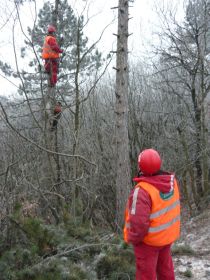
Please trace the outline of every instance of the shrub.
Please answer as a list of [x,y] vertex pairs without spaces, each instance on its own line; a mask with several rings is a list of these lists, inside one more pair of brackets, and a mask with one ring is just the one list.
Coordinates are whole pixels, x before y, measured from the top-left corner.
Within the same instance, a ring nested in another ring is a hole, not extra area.
[[41,256],[47,252],[51,251],[56,244],[57,242],[54,233],[50,231],[47,227],[42,224],[42,221],[36,218],[26,218],[23,223],[23,227],[24,231],[27,236],[28,239],[34,243],[34,245],[38,248],[38,252]]
[[135,262],[133,254],[130,250],[118,249],[114,248],[116,249],[113,249],[101,258],[98,262],[96,266],[96,270],[98,278],[99,279],[108,279],[112,280],[116,279],[120,280],[129,279],[134,279],[135,277]]
[[192,272],[188,269],[183,273],[184,276],[188,278],[192,278],[193,276]]
[[172,254],[175,255],[196,255],[196,252],[188,245],[174,245],[172,248]]

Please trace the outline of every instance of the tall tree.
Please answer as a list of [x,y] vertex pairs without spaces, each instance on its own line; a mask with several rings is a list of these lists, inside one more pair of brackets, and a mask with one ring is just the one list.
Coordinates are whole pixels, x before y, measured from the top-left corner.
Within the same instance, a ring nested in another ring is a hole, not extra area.
[[[199,209],[201,205],[200,201],[203,200],[204,193],[209,190],[208,181],[208,159],[207,133],[205,118],[205,100],[210,90],[209,83],[209,68],[207,60],[208,48],[207,40],[209,37],[208,33],[209,11],[209,1],[205,0],[197,0],[193,1],[189,0],[187,6],[185,19],[183,23],[177,23],[172,16],[169,24],[169,17],[164,16],[164,20],[165,24],[162,38],[165,36],[168,46],[160,50],[161,54],[161,63],[159,68],[159,72],[167,86],[167,92],[177,97],[177,101],[179,105],[179,117],[176,129],[180,137],[180,141],[183,147],[183,152],[186,158],[185,169],[191,180],[192,191],[196,205]],[[185,106],[185,112],[181,110]],[[182,117],[186,115],[188,119]],[[185,129],[186,126],[190,129]]]
[[[20,77],[22,83],[19,91],[22,95],[31,111],[31,115],[37,127],[36,133],[32,134],[32,138],[37,144],[37,140],[44,149],[44,153],[39,154],[40,163],[34,171],[38,174],[39,180],[38,184],[41,192],[48,191],[63,195],[65,194],[66,201],[70,204],[72,190],[77,181],[77,177],[83,176],[84,168],[84,164],[80,164],[85,159],[85,155],[80,156],[82,146],[80,143],[81,120],[83,112],[81,109],[83,104],[89,97],[93,93],[101,74],[100,68],[102,64],[101,55],[96,48],[97,42],[90,45],[88,39],[84,33],[84,27],[87,23],[82,15],[76,17],[73,10],[66,0],[60,0],[53,3],[49,2],[45,2],[43,8],[38,12],[37,20],[34,24],[33,28],[28,28],[29,35],[25,36],[25,41],[26,45],[22,50],[22,56],[27,62],[27,55],[33,53],[33,59],[28,65],[32,67],[30,72],[22,71],[18,68],[18,77]],[[41,50],[46,32],[47,25],[53,22],[57,27],[57,40],[64,50],[64,54],[60,60],[60,70],[58,83],[54,92],[48,90],[46,79],[43,74],[40,58]],[[53,103],[57,100],[61,101],[63,105],[63,116],[61,123],[65,121],[65,127],[59,124],[57,136],[54,132],[49,131],[49,126],[47,113],[53,109],[52,105],[48,107],[49,101]],[[57,221],[59,217],[53,207],[57,207],[59,203],[52,199],[52,210]],[[59,153],[73,154],[70,161],[68,157],[60,157]],[[6,71],[10,74],[10,67],[4,67]],[[47,117],[41,119],[41,114]],[[67,190],[71,183],[71,188]]]
[[124,211],[126,202],[129,192],[130,188],[129,187],[131,183],[129,155],[128,123],[128,35],[128,14],[129,0],[119,0],[118,5],[118,23],[117,46],[116,73],[116,104],[115,108],[116,116],[116,169],[117,167],[116,174],[116,222],[118,227],[121,228],[123,224],[124,218]]
[[[50,18],[55,25],[57,30],[57,35],[58,41],[64,50],[64,54],[60,60],[60,73],[59,80],[56,87],[56,91],[54,92],[48,90],[48,100],[52,100],[55,104],[55,99],[59,99],[64,104],[63,108],[69,109],[71,103],[72,108],[70,110],[74,125],[73,130],[69,131],[70,135],[66,136],[72,139],[72,147],[69,147],[74,157],[71,163],[67,163],[70,168],[69,177],[76,181],[80,175],[79,166],[81,166],[75,153],[79,154],[79,137],[81,113],[81,105],[88,97],[92,92],[95,86],[98,76],[99,69],[101,65],[101,55],[95,47],[96,43],[88,47],[88,39],[83,33],[85,22],[83,15],[76,17],[72,9],[66,0],[60,1],[56,0],[53,8],[49,1],[44,4],[43,10],[40,11],[38,24],[34,30],[29,30],[36,46],[40,50],[42,42],[40,42],[40,37],[42,37]],[[58,152],[58,139],[62,140],[64,138],[57,136],[57,129],[54,133],[48,132],[49,138],[52,144],[55,143],[54,151]],[[61,168],[61,166],[58,154],[52,157],[56,162],[55,171],[58,175],[56,184],[61,176],[61,172],[57,173]],[[76,206],[75,197],[75,186],[72,186],[72,203]],[[86,87],[86,92],[82,86],[82,85]],[[91,78],[90,71],[93,74]],[[72,210],[76,209],[74,205]]]

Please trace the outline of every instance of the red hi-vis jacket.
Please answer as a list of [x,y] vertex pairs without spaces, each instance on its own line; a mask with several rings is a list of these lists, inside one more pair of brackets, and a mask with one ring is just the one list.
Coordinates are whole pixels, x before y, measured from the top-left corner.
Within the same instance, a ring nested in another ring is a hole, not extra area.
[[54,58],[54,59],[59,58],[59,53],[62,53],[62,51],[59,47],[56,38],[53,36],[47,35],[49,36],[46,36],[42,50],[42,57],[43,59],[47,59]]
[[[128,244],[130,242],[136,244],[142,242],[152,246],[164,246],[172,243],[179,238],[180,232],[180,202],[178,185],[173,174],[162,174],[164,175],[159,175],[147,177],[140,177],[138,182],[127,203],[125,214],[124,239]],[[141,237],[138,236],[138,231],[145,231]],[[143,215],[143,220],[141,216],[141,215]],[[135,235],[137,236],[135,240]]]

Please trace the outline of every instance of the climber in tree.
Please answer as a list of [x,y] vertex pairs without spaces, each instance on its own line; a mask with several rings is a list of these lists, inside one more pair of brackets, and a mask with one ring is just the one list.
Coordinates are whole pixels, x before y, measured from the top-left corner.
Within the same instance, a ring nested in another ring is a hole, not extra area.
[[58,67],[59,63],[59,59],[60,53],[64,52],[63,51],[59,46],[56,39],[55,34],[56,30],[54,26],[53,25],[49,25],[47,30],[48,32],[47,37],[46,35],[42,51],[42,57],[45,61],[45,66],[44,64],[45,70],[50,76],[50,86],[53,87],[56,85],[57,81]]
[[51,129],[52,131],[56,129],[57,128],[58,120],[60,119],[62,110],[61,106],[61,102],[57,102],[54,109],[53,114],[53,119]]

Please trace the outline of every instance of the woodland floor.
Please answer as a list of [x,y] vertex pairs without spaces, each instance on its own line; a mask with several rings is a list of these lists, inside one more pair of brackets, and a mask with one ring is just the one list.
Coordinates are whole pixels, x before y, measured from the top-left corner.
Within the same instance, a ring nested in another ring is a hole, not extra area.
[[201,280],[210,280],[210,208],[207,209],[201,214],[193,218],[189,219],[185,213],[183,214],[182,231],[181,237],[179,241],[174,247],[174,251],[176,251],[176,246],[179,248],[173,256],[176,274],[176,280],[186,279]]

